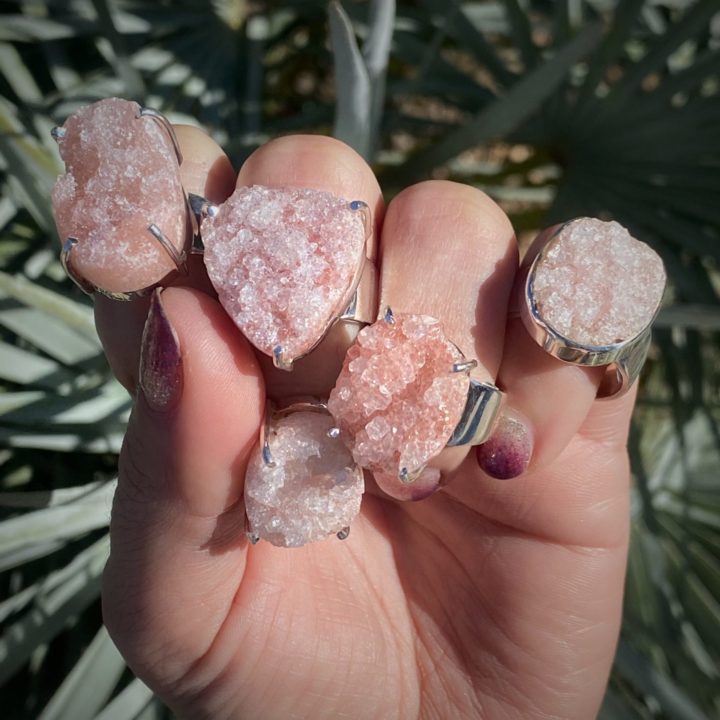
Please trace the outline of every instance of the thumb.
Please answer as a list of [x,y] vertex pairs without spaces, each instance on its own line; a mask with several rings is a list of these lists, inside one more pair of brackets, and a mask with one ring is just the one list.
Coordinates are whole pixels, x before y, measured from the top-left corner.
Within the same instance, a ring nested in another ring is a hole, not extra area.
[[[185,288],[171,288],[153,295],[143,337],[138,395],[120,457],[118,486],[111,518],[111,553],[103,582],[103,613],[110,633],[132,668],[158,690],[184,674],[189,666],[207,652],[228,611],[243,574],[247,545],[244,534],[244,509],[241,503],[246,461],[255,442],[264,407],[264,385],[252,350],[216,301],[197,291]],[[162,668],[162,672],[149,672],[149,667]]]

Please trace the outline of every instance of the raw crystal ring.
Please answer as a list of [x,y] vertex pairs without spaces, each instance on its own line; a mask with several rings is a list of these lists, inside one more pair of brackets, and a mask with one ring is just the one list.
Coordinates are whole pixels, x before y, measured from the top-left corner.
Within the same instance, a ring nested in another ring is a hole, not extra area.
[[469,373],[478,365],[476,360],[467,360],[463,354],[444,334],[438,320],[428,316],[409,314],[394,315],[389,308],[381,320],[361,330],[354,345],[348,350],[342,370],[328,401],[328,409],[336,421],[340,434],[358,464],[373,472],[378,485],[389,494],[402,499],[421,499],[438,487],[441,472],[427,464],[447,446],[481,444],[489,436],[501,405],[502,393],[494,385],[471,378]]
[[189,202],[198,216],[207,272],[225,310],[245,336],[257,349],[271,357],[277,367],[291,371],[294,361],[308,354],[322,339],[337,320],[347,320],[367,324],[377,315],[376,268],[368,252],[372,226],[371,212],[363,201],[348,201],[327,192],[303,188],[240,187],[220,206],[213,205],[192,194]]
[[657,313],[664,293],[666,278],[662,261],[650,247],[632,237],[619,223],[581,217],[564,224],[554,234],[530,266],[524,288],[524,301],[520,303],[520,315],[532,338],[554,357],[566,362],[586,366],[606,366],[606,373],[598,392],[600,398],[614,397],[626,392],[636,380],[644,363],[651,340],[651,325]]
[[64,240],[60,261],[69,276],[85,293],[99,292],[117,300],[128,300],[147,293],[173,272],[186,272],[186,256],[196,232],[195,215],[190,211],[179,173],[182,157],[172,125],[159,112],[119,98],[110,98],[82,107],[52,131],[67,171],[58,178],[52,193],[53,209],[59,234]]
[[268,404],[259,442],[249,459],[245,482],[246,531],[250,542],[254,544],[262,538],[276,546],[297,547],[335,535],[342,540],[348,537],[350,525],[359,512],[364,488],[363,474],[334,429],[334,422],[323,403],[313,400],[292,404],[279,410]]

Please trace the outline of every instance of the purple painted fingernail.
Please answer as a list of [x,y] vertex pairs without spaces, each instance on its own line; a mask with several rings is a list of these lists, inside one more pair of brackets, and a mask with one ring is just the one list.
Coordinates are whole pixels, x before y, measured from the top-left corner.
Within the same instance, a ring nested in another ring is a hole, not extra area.
[[156,289],[152,296],[150,307],[143,334],[140,364],[140,386],[149,405],[156,411],[165,412],[173,408],[181,396],[183,380],[182,361],[178,339],[169,321],[162,305],[160,289]]
[[510,479],[519,476],[526,470],[532,454],[533,446],[533,441],[528,422],[516,413],[511,411],[502,415],[497,426],[488,441],[476,448],[476,454],[479,465],[484,472],[492,477],[499,479]]

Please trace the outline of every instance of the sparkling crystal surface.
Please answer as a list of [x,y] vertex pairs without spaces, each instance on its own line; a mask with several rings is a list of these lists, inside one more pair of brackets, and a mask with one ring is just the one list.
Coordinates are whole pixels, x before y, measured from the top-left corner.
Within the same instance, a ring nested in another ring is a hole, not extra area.
[[328,408],[341,430],[341,436],[348,444],[357,463],[375,472],[397,477],[404,467],[412,474],[441,451],[450,437],[462,414],[467,397],[469,379],[465,373],[451,373],[453,364],[462,360],[462,354],[445,336],[438,321],[430,316],[396,315],[393,322],[380,321],[363,329],[347,354],[342,371],[328,401]]
[[359,512],[364,483],[348,450],[338,438],[332,439],[326,434],[333,426],[333,419],[327,414],[301,411],[277,419],[271,423],[268,441],[275,467],[264,465],[260,447],[256,448],[248,464],[245,485],[245,504],[251,531],[276,546],[297,547],[323,539],[350,525]]
[[83,107],[69,117],[58,140],[60,154],[65,164],[66,173],[58,178],[52,193],[53,209],[60,238],[76,237],[78,242],[71,252],[71,266],[75,272],[99,287],[114,292],[138,290],[155,284],[176,267],[172,259],[147,229],[151,223],[156,224],[173,246],[180,251],[184,246],[186,234],[185,200],[180,178],[178,161],[172,143],[165,130],[154,120],[148,117],[137,118],[139,107],[137,103],[111,97]]
[[661,259],[649,246],[633,238],[625,228],[616,222],[606,222],[595,219],[583,218],[569,223],[551,243],[537,267],[533,289],[536,305],[543,320],[562,335],[579,343],[594,346],[607,345],[630,339],[636,335],[651,321],[662,298],[665,285],[665,272]]
[[238,188],[220,208],[216,217],[204,219],[202,228],[208,274],[225,309],[248,339],[265,354],[272,355],[275,347],[282,346],[285,359],[293,359],[307,353],[324,334],[333,318],[343,312],[349,303],[353,281],[364,253],[365,229],[362,210],[352,210],[349,202],[326,192],[302,188],[274,188],[253,186]]

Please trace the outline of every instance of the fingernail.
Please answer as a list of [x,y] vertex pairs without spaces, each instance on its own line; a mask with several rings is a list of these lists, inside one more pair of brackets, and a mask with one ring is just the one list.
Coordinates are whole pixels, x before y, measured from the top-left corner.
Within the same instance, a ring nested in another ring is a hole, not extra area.
[[182,369],[182,360],[177,336],[170,323],[162,305],[160,288],[153,292],[149,311],[143,333],[140,362],[140,387],[149,405],[156,411],[165,412],[171,410],[178,401],[182,391],[183,374]]
[[497,426],[488,441],[476,448],[476,453],[478,464],[485,473],[497,479],[510,479],[521,475],[526,469],[532,456],[533,440],[528,421],[518,413],[510,411],[502,415]]

